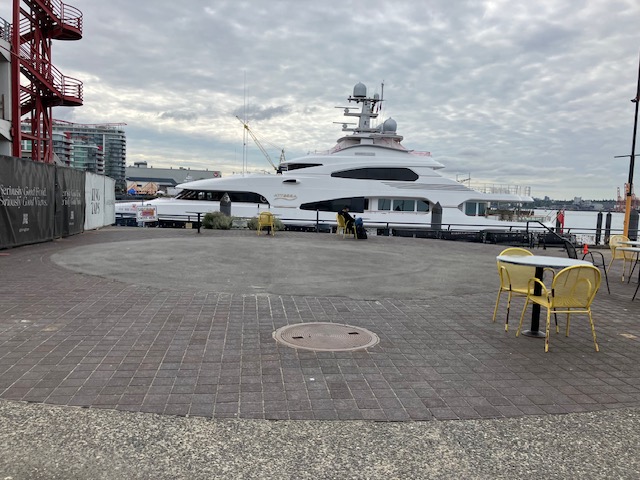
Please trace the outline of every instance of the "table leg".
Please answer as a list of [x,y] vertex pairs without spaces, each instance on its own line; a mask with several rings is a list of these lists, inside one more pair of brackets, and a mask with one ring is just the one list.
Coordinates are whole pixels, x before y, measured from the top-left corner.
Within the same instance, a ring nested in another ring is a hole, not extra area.
[[[539,329],[540,311],[541,310],[540,305],[534,303],[532,306],[532,310],[531,325],[530,329],[522,332],[522,334],[529,337],[540,338],[545,338],[546,336],[545,332],[541,332]],[[536,267],[535,274],[536,278],[541,281],[543,280],[544,268],[542,267]],[[534,289],[534,295],[540,296],[542,292],[541,286],[536,283]]]
[[[631,278],[635,269],[635,268],[640,261],[640,254],[636,252],[635,256],[635,260],[633,264],[633,266],[629,274],[628,279],[628,283],[630,283]],[[624,265],[626,266],[626,262]]]

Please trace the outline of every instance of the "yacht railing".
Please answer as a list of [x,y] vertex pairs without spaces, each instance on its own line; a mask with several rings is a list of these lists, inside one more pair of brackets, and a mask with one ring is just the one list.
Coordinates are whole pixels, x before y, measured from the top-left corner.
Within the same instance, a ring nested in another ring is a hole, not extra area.
[[531,196],[531,187],[527,186],[512,185],[490,184],[469,184],[470,188],[479,192],[489,194],[509,194],[523,196]]
[[[582,228],[578,229],[565,226],[561,233],[536,220],[531,220],[523,227],[475,224],[442,223],[440,228],[432,228],[420,223],[402,222],[404,223],[387,222],[383,223],[365,222],[365,227],[368,232],[374,232],[379,236],[400,236],[474,241],[488,243],[520,243],[544,248],[552,244],[563,244],[566,239],[577,245],[587,244],[592,245],[606,245],[610,236],[622,233],[622,229],[610,228],[611,229]],[[338,224],[334,221],[321,221],[320,219],[304,221],[293,218],[278,217],[291,230],[319,232],[334,232]],[[161,218],[153,226],[184,228],[187,223],[193,228],[198,228],[205,212],[185,215],[173,215]],[[135,215],[117,213],[115,225],[138,226]],[[245,224],[251,217],[236,217],[239,225]]]

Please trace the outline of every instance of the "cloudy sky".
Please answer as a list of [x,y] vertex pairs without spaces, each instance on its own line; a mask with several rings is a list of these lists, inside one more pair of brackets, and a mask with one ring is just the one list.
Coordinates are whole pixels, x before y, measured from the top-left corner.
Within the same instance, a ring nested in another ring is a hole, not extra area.
[[[429,152],[447,168],[440,172],[455,179],[471,176],[472,182],[530,186],[534,197],[611,199],[623,190],[629,174],[629,158],[613,158],[631,153],[635,107],[630,100],[636,96],[640,47],[640,2],[636,0],[410,0],[382,1],[222,0],[69,0],[84,16],[84,38],[78,42],[55,42],[52,60],[63,73],[84,81],[84,106],[56,109],[53,117],[80,123],[126,123],[128,164],[144,160],[155,167],[179,166],[220,170],[226,175],[243,170],[243,128],[235,115],[245,118],[276,163],[282,147],[288,159],[332,147],[340,133],[341,109],[357,81],[367,84],[370,93],[384,91],[382,119],[394,117],[406,148]],[[247,158],[251,170],[270,170],[267,161],[250,139]],[[0,3],[0,16],[11,21],[11,1]]]

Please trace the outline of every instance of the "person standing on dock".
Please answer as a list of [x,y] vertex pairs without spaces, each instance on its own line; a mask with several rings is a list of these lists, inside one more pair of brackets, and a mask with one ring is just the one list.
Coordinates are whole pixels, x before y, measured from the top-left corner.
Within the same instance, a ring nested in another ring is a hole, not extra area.
[[558,231],[558,233],[562,234],[564,229],[564,211],[562,208],[560,211],[559,209],[556,219],[556,228]]

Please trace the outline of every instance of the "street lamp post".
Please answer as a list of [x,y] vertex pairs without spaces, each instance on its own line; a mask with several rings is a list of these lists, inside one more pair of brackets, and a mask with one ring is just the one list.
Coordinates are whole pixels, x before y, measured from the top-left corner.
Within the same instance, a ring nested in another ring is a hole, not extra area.
[[624,235],[628,237],[629,233],[630,215],[631,214],[633,190],[633,180],[635,156],[636,137],[638,120],[638,113],[640,101],[640,60],[639,62],[638,81],[636,94],[635,98],[631,100],[635,105],[635,116],[633,133],[632,144],[632,148],[630,158],[630,164],[628,184],[626,195],[625,222],[624,220]]

